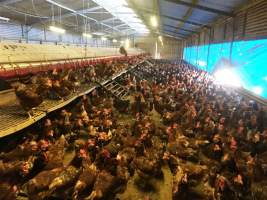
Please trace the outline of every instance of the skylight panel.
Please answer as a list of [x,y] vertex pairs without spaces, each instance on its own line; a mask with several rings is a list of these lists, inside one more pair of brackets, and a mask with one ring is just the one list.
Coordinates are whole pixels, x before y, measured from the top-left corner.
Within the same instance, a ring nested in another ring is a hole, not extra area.
[[96,3],[105,9],[113,15],[125,23],[131,28],[137,32],[137,33],[144,34],[149,33],[149,31],[148,29],[131,8],[127,7],[128,3],[124,0],[117,0],[113,1],[109,0],[92,0]]

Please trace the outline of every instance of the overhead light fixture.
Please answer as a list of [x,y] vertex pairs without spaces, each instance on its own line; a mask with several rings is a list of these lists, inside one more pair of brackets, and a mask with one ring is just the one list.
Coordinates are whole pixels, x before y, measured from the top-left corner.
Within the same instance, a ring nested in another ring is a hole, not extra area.
[[163,39],[161,35],[159,36],[158,37],[158,38],[162,45],[163,47]]
[[121,44],[125,44],[124,43],[123,39],[122,41],[120,41]]
[[88,38],[92,38],[92,35],[87,33],[83,33],[83,36]]
[[118,41],[115,39],[112,40],[113,43],[117,43]]
[[94,32],[93,34],[98,36],[102,36],[106,34],[102,32]]
[[66,30],[55,26],[50,26],[49,29],[50,30],[54,32],[61,33],[59,34],[64,34]]
[[10,19],[9,18],[3,17],[0,16],[0,20],[9,21]]
[[162,36],[158,36],[159,41],[162,42],[163,40],[162,41]]
[[106,41],[108,39],[105,37],[101,37],[102,42],[103,41]]
[[131,40],[127,39],[125,41],[125,47],[127,50],[130,46],[130,41]]
[[151,22],[152,27],[158,27],[158,22],[156,16],[151,16],[150,22]]
[[162,36],[158,36],[159,41],[162,43],[163,43],[163,39]]

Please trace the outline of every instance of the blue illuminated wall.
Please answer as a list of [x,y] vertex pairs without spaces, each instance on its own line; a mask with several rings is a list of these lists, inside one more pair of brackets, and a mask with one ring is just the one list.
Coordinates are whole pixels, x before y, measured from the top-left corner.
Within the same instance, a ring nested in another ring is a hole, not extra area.
[[184,49],[183,59],[199,68],[212,73],[217,69],[224,66],[231,66],[232,68],[238,75],[242,82],[242,86],[246,89],[252,91],[250,92],[255,92],[255,88],[260,88],[261,92],[260,96],[261,96],[267,99],[267,39],[262,40],[242,41],[233,42],[232,46],[232,53],[231,50],[231,43],[224,43],[207,45],[199,46],[188,47]]

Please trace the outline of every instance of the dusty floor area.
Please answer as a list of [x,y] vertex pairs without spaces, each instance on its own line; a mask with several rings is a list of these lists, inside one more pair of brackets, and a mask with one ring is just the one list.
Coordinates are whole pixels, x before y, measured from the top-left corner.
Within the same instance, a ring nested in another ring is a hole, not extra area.
[[[116,197],[121,200],[142,200],[146,199],[153,200],[171,200],[172,198],[172,175],[170,170],[168,166],[164,165],[162,168],[163,176],[160,178],[153,178],[153,179],[149,181],[149,186],[145,188],[141,187],[138,183],[139,179],[138,175],[136,174],[131,178],[127,185],[127,187],[124,193],[122,194],[118,194]],[[117,118],[119,123],[131,123],[133,122],[133,118],[131,115],[116,113]],[[157,126],[164,126],[161,122],[160,116],[154,109],[148,114]]]
[[148,198],[146,199],[155,200],[171,200],[172,198],[172,175],[170,170],[168,166],[163,166],[162,168],[163,176],[161,179],[157,179],[153,178],[149,183],[150,185],[149,189],[145,190],[146,189],[140,189],[140,188],[137,183],[138,181],[138,175],[135,174],[128,183],[126,191],[122,194],[118,194],[117,197],[121,200],[142,200]]
[[[145,199],[156,200],[172,200],[172,175],[170,170],[168,166],[164,165],[162,169],[163,176],[159,178],[154,178],[150,180],[147,187],[140,186],[139,182],[140,182],[138,175],[136,174],[131,178],[127,185],[126,191],[116,196],[115,199],[126,200],[141,200]],[[117,119],[119,124],[132,124],[134,119],[133,115],[128,114],[120,113],[115,110],[115,115]],[[153,120],[157,126],[164,126],[161,122],[160,116],[154,109],[148,114]],[[73,158],[75,154],[72,150],[65,152],[64,164],[67,165]]]

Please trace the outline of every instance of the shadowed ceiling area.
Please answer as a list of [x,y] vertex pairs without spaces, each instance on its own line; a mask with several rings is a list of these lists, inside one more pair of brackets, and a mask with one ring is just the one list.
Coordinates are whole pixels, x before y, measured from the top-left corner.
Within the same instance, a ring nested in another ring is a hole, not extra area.
[[[234,12],[241,7],[251,2],[252,1],[246,0],[182,0],[152,0],[148,1],[134,0],[128,0],[129,6],[133,8],[144,22],[152,31],[162,35],[174,37],[178,39],[183,39],[195,33],[198,33],[198,29],[205,27],[209,28],[209,24],[212,23],[221,18],[233,17],[235,16]],[[158,17],[159,24],[157,28],[151,28],[149,20],[152,14]]]

